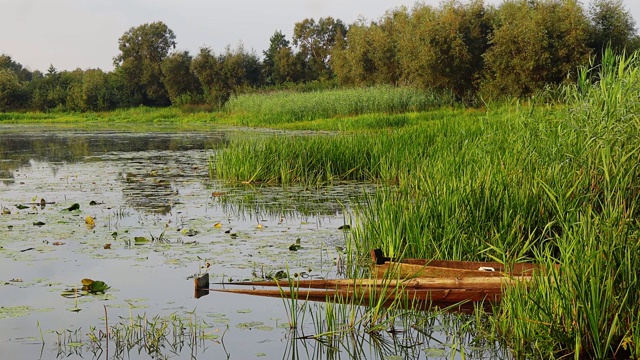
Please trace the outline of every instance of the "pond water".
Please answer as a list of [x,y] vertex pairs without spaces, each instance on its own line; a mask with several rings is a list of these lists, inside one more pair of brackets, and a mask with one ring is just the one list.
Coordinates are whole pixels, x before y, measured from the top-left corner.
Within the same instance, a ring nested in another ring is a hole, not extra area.
[[[372,187],[361,184],[341,184],[322,189],[230,187],[210,178],[208,164],[212,156],[227,143],[230,132],[205,130],[186,132],[169,131],[135,132],[111,130],[89,131],[21,126],[0,126],[0,352],[3,358],[231,358],[397,358],[456,357],[449,330],[443,332],[442,317],[435,318],[410,340],[394,334],[337,344],[298,338],[314,333],[323,304],[306,307],[305,324],[296,332],[290,331],[290,307],[284,300],[213,292],[199,298],[194,297],[193,277],[207,267],[213,284],[255,278],[285,270],[309,278],[342,277],[341,260],[346,233],[338,227],[351,222],[348,208]],[[111,351],[90,339],[105,332],[109,324],[132,330],[146,328],[148,334],[161,323],[173,328],[164,346],[149,354],[151,338],[145,338],[123,350],[110,341]],[[105,282],[109,287],[102,293],[91,294],[82,290],[82,279]],[[299,240],[301,247],[297,252],[288,249]],[[483,358],[487,350],[475,350]]]

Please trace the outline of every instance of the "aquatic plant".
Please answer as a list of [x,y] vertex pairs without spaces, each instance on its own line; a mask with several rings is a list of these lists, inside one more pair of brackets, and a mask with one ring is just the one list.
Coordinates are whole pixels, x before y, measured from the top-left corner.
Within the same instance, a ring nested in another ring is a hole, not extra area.
[[186,347],[191,349],[192,356],[198,353],[199,348],[204,348],[207,341],[215,340],[223,343],[226,330],[220,335],[205,322],[196,315],[195,311],[186,312],[187,316],[174,314],[167,316],[159,316],[149,317],[145,314],[134,316],[131,310],[129,318],[125,318],[110,326],[106,305],[105,307],[105,324],[103,328],[91,326],[88,332],[84,332],[79,328],[74,330],[66,329],[56,332],[58,336],[57,345],[59,354],[67,354],[71,352],[81,354],[84,349],[91,352],[98,358],[104,353],[107,358],[125,358],[133,349],[138,353],[144,352],[153,357],[163,358],[170,354],[178,354]]

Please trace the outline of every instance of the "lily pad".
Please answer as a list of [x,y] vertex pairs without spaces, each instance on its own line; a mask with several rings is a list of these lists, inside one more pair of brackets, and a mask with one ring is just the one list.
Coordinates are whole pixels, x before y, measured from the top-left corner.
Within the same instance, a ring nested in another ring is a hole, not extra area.
[[236,325],[236,328],[244,330],[253,330],[253,329],[265,331],[272,331],[274,328],[271,326],[266,325],[262,322],[258,321],[254,321],[252,322],[248,322],[240,323]]
[[104,293],[109,287],[105,282],[101,281],[95,281],[90,285],[89,289],[89,293]]

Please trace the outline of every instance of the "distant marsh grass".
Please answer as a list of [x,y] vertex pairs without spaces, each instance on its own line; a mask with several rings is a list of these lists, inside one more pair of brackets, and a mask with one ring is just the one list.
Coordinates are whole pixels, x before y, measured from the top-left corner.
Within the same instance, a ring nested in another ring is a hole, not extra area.
[[268,94],[247,94],[232,98],[224,107],[224,111],[231,116],[237,117],[240,124],[252,126],[270,126],[278,124],[350,116],[373,113],[391,113],[389,114],[423,111],[454,104],[454,98],[450,95],[424,91],[407,87],[377,86],[376,87],[329,90],[303,93],[286,91],[281,91]]
[[0,123],[41,123],[46,124],[50,123],[97,124],[120,124],[125,125],[143,123],[181,124],[188,123],[208,123],[213,121],[217,118],[215,113],[186,111],[174,107],[164,108],[136,107],[127,109],[119,109],[108,112],[87,112],[83,113],[55,112],[44,113],[34,112],[20,113],[16,112],[6,113],[0,113]]

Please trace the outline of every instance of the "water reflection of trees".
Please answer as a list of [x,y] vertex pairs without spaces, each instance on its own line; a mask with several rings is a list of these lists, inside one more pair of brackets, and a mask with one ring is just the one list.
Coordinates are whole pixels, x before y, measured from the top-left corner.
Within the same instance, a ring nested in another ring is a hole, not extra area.
[[133,133],[100,131],[102,132],[55,131],[57,132],[2,133],[0,139],[0,170],[12,172],[20,168],[30,166],[30,160],[53,163],[57,162],[72,163],[83,161],[87,157],[113,152],[134,152],[152,150],[163,150],[178,151],[200,149],[210,149],[220,147],[227,141],[224,133]]
[[117,178],[121,181],[123,195],[128,206],[141,211],[162,214],[168,214],[172,209],[173,205],[180,201],[178,188],[186,186],[188,181],[206,181],[209,175],[206,163],[209,155],[205,150],[199,151],[180,152],[170,151],[147,151],[126,159],[126,164]]

